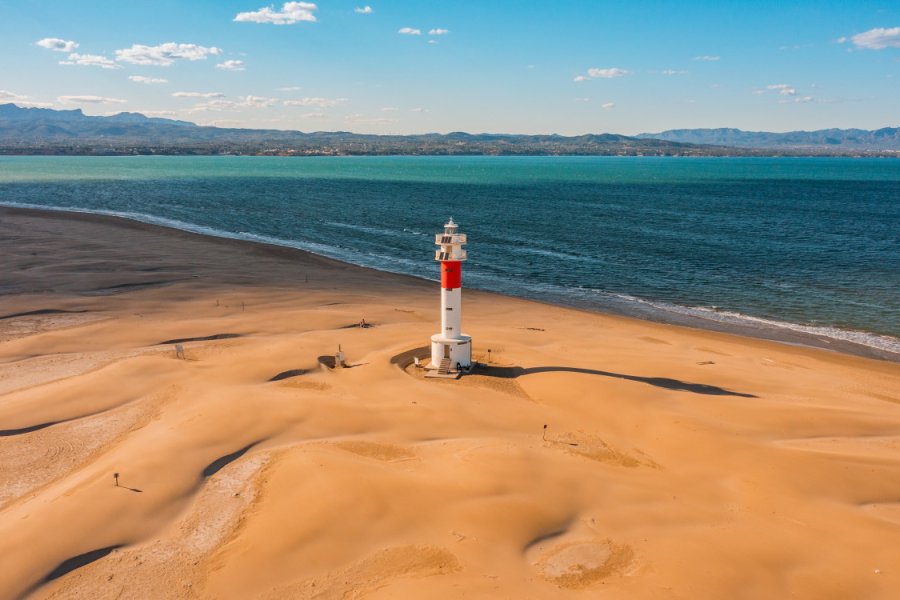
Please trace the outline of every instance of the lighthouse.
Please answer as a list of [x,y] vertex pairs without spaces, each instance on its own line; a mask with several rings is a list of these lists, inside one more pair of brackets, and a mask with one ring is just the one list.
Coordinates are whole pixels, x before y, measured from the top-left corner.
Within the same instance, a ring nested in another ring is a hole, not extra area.
[[439,261],[441,272],[441,331],[431,337],[431,368],[443,374],[471,367],[471,337],[463,334],[461,328],[461,310],[462,264],[467,258],[466,250],[462,247],[467,241],[467,235],[458,231],[458,226],[451,218],[444,226],[444,231],[435,235],[435,242],[438,247],[435,254],[435,260]]

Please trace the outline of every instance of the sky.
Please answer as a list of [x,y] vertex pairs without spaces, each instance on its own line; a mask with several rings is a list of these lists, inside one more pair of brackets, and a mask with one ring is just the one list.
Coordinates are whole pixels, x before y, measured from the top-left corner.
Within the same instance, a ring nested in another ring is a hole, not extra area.
[[134,112],[219,126],[395,134],[455,131],[576,135],[587,133],[634,134],[680,128],[721,127],[774,131],[900,126],[900,1],[699,1],[515,0],[328,0],[266,4],[260,0],[0,0],[0,102],[60,109],[79,108],[92,115]]

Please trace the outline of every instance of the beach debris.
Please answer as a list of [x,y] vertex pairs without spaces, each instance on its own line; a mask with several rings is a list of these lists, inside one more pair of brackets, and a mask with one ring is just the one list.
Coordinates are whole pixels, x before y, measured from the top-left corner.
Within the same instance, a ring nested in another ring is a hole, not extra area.
[[116,472],[112,475],[114,476],[115,486],[118,487],[119,487],[119,475],[121,475],[117,472]]
[[711,365],[716,363],[713,361],[700,361],[702,362],[697,362],[698,365]]
[[185,359],[185,357],[184,348],[182,344],[176,344],[175,346],[175,350],[176,358],[181,359]]
[[340,344],[339,344],[337,353],[335,355],[335,368],[343,368],[347,366],[345,362],[345,355]]
[[546,436],[548,425],[549,424],[544,424],[543,427],[542,440],[546,441]]

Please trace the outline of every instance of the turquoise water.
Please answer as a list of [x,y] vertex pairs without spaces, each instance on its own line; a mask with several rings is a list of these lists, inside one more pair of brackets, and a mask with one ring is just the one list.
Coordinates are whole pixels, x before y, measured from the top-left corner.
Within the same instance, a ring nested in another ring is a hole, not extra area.
[[107,213],[209,234],[264,241],[297,247],[361,265],[435,279],[432,235],[451,214],[470,237],[466,282],[470,286],[564,304],[821,345],[850,343],[879,352],[900,352],[900,161],[887,159],[795,158],[507,157],[354,157],[330,158],[220,157],[0,157],[0,200],[1,204],[49,207]]

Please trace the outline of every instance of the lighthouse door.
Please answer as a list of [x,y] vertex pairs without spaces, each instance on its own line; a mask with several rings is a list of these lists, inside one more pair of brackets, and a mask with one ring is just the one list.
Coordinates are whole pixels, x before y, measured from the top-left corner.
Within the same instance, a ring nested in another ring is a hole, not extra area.
[[450,345],[446,343],[443,347],[443,357],[447,359],[451,358],[450,351]]

